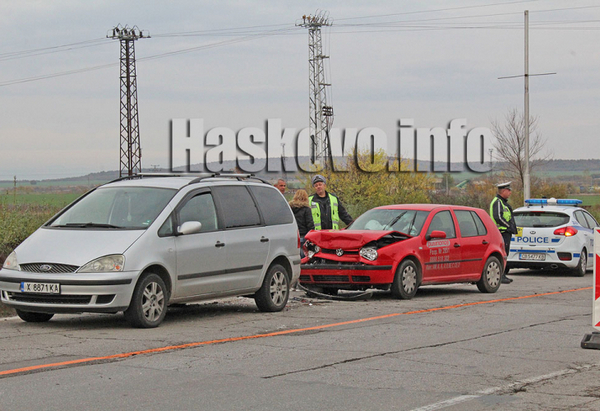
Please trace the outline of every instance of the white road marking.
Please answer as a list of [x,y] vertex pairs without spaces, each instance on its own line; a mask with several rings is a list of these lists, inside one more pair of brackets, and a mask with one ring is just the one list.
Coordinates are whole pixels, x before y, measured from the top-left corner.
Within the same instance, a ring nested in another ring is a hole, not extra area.
[[476,392],[475,394],[458,396],[453,398],[436,403],[413,409],[412,411],[431,411],[445,408],[465,402],[488,395],[498,394],[502,392],[514,390],[516,388],[520,388],[526,385],[531,384],[561,376],[578,372],[598,365],[597,363],[592,365],[576,366],[572,368],[562,370],[551,373],[522,380],[503,386],[490,388]]

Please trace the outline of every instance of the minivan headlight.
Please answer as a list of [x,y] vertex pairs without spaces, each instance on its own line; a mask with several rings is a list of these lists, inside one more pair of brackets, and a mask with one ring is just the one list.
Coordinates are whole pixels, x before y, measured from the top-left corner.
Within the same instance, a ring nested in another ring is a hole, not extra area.
[[378,253],[376,249],[370,247],[360,248],[360,256],[370,261],[375,261],[378,257]]
[[116,272],[123,271],[124,263],[124,255],[109,255],[91,261],[81,267],[78,271],[80,273],[109,272]]
[[15,251],[12,251],[6,259],[3,265],[3,269],[7,269],[20,271],[21,270],[19,264],[18,266],[17,257]]

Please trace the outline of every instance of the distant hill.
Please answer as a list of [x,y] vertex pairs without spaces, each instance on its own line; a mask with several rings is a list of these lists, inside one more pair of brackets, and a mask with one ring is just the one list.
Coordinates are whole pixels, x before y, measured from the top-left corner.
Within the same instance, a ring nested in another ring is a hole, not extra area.
[[[536,172],[544,173],[548,173],[554,176],[563,174],[568,175],[587,173],[595,177],[594,174],[600,174],[600,159],[567,160],[555,159],[549,161],[538,167]],[[92,182],[96,183],[103,182],[107,182],[116,179],[119,175],[119,171],[105,171],[92,173],[82,176],[71,177],[59,179],[46,179],[42,180],[44,185],[51,185],[55,183],[58,185],[84,185]],[[283,174],[280,172],[268,172],[264,170],[255,173],[257,176],[267,180],[274,180]],[[213,170],[219,169],[219,163],[207,164],[202,171],[197,165],[192,165],[191,169],[197,172]],[[224,161],[222,168],[227,171],[231,171],[235,170],[237,165],[236,161]],[[427,171],[430,167],[430,162],[419,161],[419,169]],[[143,169],[143,172],[167,172],[170,170],[152,168],[154,169]],[[13,180],[7,180],[5,181],[0,181],[0,186],[5,187],[12,186]],[[19,185],[28,184],[35,184],[40,181],[18,180]],[[278,158],[269,158],[269,164],[272,168],[277,162],[282,161]],[[435,167],[436,170],[444,169],[444,163],[436,162]],[[494,163],[494,170],[500,170],[504,164],[501,163]],[[464,163],[453,164],[453,168],[464,169]],[[302,163],[308,163],[308,158],[300,158],[298,161]],[[184,171],[184,167],[176,167],[175,171]],[[293,178],[292,173],[286,173],[287,178]],[[444,171],[436,172],[437,175]],[[468,173],[467,170],[462,173]]]
[[540,166],[539,169],[541,171],[578,171],[583,172],[588,171],[591,173],[596,172],[600,172],[600,159],[582,159],[580,160],[550,160]]

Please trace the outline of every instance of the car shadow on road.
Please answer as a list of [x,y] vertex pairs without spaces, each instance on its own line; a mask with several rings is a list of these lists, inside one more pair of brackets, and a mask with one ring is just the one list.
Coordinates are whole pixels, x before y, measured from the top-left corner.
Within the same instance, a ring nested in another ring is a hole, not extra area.
[[[172,324],[189,322],[212,318],[226,317],[236,313],[250,314],[255,313],[266,314],[259,311],[253,299],[241,297],[233,297],[221,300],[187,304],[176,304],[168,307],[167,315],[160,327]],[[122,313],[110,314],[85,313],[81,314],[56,314],[49,322],[35,323],[22,322],[21,326],[30,329],[85,329],[90,330],[113,329],[133,329],[125,319]]]
[[[538,270],[511,270],[508,274],[509,277],[516,277],[514,278],[523,277],[551,277],[555,278],[564,277],[578,277],[571,271],[564,269],[540,269]],[[593,275],[593,271],[588,271],[585,276]]]

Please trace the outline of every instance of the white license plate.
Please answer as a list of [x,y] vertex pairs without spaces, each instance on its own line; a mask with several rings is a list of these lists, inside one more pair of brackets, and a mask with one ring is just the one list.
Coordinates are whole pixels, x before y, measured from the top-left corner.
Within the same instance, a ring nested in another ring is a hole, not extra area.
[[60,283],[48,283],[26,282],[21,282],[20,289],[21,292],[29,293],[52,294],[60,294]]
[[545,261],[546,257],[546,254],[540,253],[520,253],[519,258],[521,260],[528,260]]

